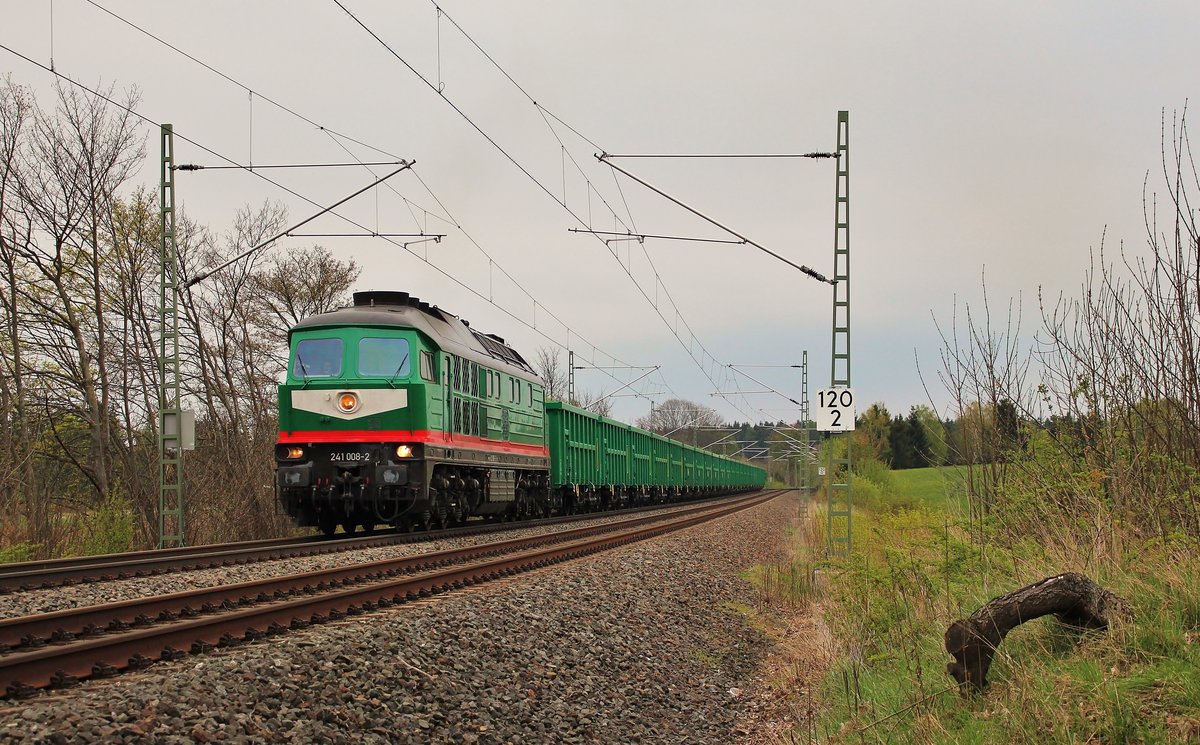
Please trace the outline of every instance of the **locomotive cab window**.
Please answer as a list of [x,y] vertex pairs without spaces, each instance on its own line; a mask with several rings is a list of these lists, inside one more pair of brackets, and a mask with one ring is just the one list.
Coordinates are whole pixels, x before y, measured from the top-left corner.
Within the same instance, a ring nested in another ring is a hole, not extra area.
[[343,353],[343,340],[336,338],[313,338],[300,340],[296,345],[292,363],[292,377],[304,380],[312,378],[339,377],[342,373]]
[[367,337],[360,339],[358,347],[358,374],[363,377],[406,378],[411,370],[409,341],[401,338],[381,338]]
[[434,371],[434,363],[432,353],[425,351],[420,351],[420,374],[423,379],[431,382],[435,380]]

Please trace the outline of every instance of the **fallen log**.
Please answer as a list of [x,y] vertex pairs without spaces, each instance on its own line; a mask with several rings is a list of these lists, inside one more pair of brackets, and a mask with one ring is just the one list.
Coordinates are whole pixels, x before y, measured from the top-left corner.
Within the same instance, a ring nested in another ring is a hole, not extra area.
[[987,685],[986,676],[995,652],[1009,631],[1028,620],[1054,613],[1062,624],[1078,629],[1107,629],[1111,622],[1130,613],[1129,604],[1123,599],[1078,573],[1066,573],[1044,579],[993,599],[978,609],[968,618],[955,621],[945,632],[945,648],[955,660],[947,665],[948,672],[964,690],[981,690]]

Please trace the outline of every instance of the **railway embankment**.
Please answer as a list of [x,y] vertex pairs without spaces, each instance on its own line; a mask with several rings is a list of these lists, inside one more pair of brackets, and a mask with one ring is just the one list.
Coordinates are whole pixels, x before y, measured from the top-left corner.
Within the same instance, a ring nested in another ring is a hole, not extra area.
[[[378,546],[362,548],[352,546],[333,548],[338,542],[317,541],[300,545],[300,555],[264,560],[245,560],[240,557],[224,565],[210,566],[198,559],[193,566],[164,573],[101,580],[93,575],[86,581],[55,587],[42,587],[10,593],[0,592],[0,619],[122,601],[179,591],[226,585],[300,573],[366,564],[386,559],[488,544],[500,541],[551,534],[566,529],[608,525],[637,516],[667,518],[682,508],[675,505],[625,512],[570,516],[571,520],[531,524],[505,523],[500,531],[421,540],[423,533],[403,534],[395,537],[411,542],[391,542],[385,533],[363,541],[380,541]],[[204,551],[206,547],[196,546],[195,551]],[[724,499],[710,501],[714,505]]]
[[789,495],[690,529],[488,584],[252,643],[156,665],[148,670],[0,705],[0,742],[375,742],[548,743],[669,742],[722,743],[732,741],[751,681],[769,643],[735,608],[753,603],[754,590],[741,572],[779,557],[797,501]]

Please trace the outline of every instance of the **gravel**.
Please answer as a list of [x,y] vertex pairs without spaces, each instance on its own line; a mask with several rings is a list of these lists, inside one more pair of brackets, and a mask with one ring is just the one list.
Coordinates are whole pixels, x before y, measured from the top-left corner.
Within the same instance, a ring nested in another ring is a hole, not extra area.
[[731,605],[752,602],[752,589],[737,573],[748,566],[778,558],[797,500],[790,496],[685,531],[487,585],[202,656],[156,665],[145,671],[0,706],[0,742],[207,742],[252,743],[284,742],[473,743],[724,743],[732,741],[748,684],[769,643]]
[[425,553],[483,544],[642,517],[668,514],[681,509],[681,504],[631,515],[605,516],[563,524],[516,529],[494,533],[424,542],[399,544],[295,558],[282,559],[207,569],[180,571],[153,576],[105,581],[17,592],[0,596],[0,619],[22,616],[183,591],[198,588],[218,586]]

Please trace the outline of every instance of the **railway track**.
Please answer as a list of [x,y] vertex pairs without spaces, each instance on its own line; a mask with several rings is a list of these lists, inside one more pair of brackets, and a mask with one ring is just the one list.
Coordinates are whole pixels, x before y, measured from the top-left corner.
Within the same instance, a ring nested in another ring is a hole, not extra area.
[[761,504],[785,491],[776,489],[725,502],[690,507],[668,516],[654,515],[547,534],[318,571],[62,611],[0,621],[0,676],[6,698],[30,696],[41,688],[66,687],[86,678],[108,677],[127,669],[140,669],[158,660],[171,660],[280,633],[396,605],[430,595],[481,583],[667,533]]
[[[16,592],[82,583],[158,575],[165,573],[245,564],[273,560],[311,556],[375,547],[465,537],[533,527],[548,526],[601,517],[617,516],[661,509],[670,505],[658,504],[599,513],[587,513],[515,522],[491,523],[480,522],[454,528],[410,533],[389,530],[381,533],[354,535],[331,539],[320,536],[297,537],[163,549],[0,565],[0,595]],[[724,497],[715,497],[695,503],[711,505]]]

